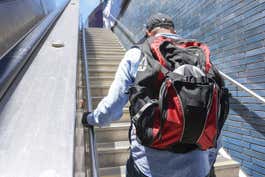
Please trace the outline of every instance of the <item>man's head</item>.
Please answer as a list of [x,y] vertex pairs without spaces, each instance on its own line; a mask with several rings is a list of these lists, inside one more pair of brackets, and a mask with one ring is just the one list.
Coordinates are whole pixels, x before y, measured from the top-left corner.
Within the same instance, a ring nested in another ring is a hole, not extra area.
[[159,13],[152,15],[147,21],[146,28],[146,32],[147,36],[153,36],[157,34],[158,33],[171,33],[175,34],[176,33],[174,29],[174,25],[173,21],[171,17],[165,14]]

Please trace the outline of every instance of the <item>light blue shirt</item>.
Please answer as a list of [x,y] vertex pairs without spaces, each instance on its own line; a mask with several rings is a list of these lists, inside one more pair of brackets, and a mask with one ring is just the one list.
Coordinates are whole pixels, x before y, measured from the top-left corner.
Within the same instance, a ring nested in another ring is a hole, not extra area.
[[[135,163],[141,171],[144,174],[149,177],[204,177],[208,174],[214,158],[212,158],[210,151],[195,150],[191,152],[183,154],[178,153],[174,153],[167,151],[162,151],[151,148],[146,147],[140,144],[136,141],[136,137],[135,133],[134,128],[131,132],[131,153]],[[122,116],[123,112],[123,108],[128,101],[128,94],[126,94],[129,88],[134,82],[139,64],[141,59],[141,51],[137,48],[132,48],[126,52],[125,56],[121,61],[117,70],[114,81],[112,83],[107,96],[103,99],[101,101],[93,112],[93,113],[88,116],[88,123],[92,125],[104,126],[108,124],[113,121],[118,120]],[[178,36],[170,34],[159,34],[161,35],[165,35],[172,38],[178,38]]]

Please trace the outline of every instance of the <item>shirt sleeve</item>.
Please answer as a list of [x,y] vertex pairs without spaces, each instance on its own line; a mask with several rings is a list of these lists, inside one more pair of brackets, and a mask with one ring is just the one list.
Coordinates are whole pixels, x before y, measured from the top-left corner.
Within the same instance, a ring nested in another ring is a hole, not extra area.
[[141,51],[137,48],[133,48],[128,50],[121,61],[116,72],[114,80],[111,85],[109,90],[107,96],[102,99],[95,110],[90,114],[88,115],[87,120],[90,125],[94,125],[103,126],[108,124],[113,121],[118,120],[122,116],[123,112],[123,108],[128,101],[129,96],[126,92],[128,91],[129,87],[133,84],[137,71],[140,60],[141,55]]

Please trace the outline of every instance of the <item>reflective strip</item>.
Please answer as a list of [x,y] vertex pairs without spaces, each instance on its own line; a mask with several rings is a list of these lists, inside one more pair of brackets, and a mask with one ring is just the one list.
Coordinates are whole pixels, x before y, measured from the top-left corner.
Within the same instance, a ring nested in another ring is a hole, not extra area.
[[142,115],[147,108],[154,104],[158,104],[158,101],[156,100],[151,100],[151,101],[147,103],[139,110],[137,114],[132,117],[132,121],[134,124],[137,120],[138,122],[138,120]]

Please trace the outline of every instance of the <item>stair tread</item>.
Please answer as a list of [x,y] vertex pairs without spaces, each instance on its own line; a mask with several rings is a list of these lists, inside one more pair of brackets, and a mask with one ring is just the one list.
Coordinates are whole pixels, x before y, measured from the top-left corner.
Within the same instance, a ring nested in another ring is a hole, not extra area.
[[[125,177],[126,175],[126,167],[124,166],[119,166],[117,167],[108,167],[100,168],[100,176],[105,177]],[[117,176],[118,175],[120,176]]]
[[90,57],[89,59],[88,57],[88,61],[96,60],[97,61],[113,61],[114,62],[119,61],[120,63],[121,59],[115,58],[110,59],[109,57],[102,57],[104,58],[100,57],[93,57],[95,58]]
[[97,143],[97,147],[98,151],[111,151],[124,150],[128,150],[128,149],[130,145],[129,141],[118,141],[116,142],[101,143]]
[[114,79],[114,76],[89,76],[89,79]]
[[89,67],[92,66],[103,66],[101,65],[106,66],[104,65],[108,66],[106,65],[113,67],[113,66],[117,66],[117,68],[120,62],[120,60],[114,61],[107,61],[109,60],[105,61],[107,60],[102,61],[94,59],[97,61],[94,61],[88,60],[88,62],[87,62]]
[[[131,104],[128,103],[124,106],[123,111],[124,112],[128,113],[129,111],[129,105]],[[94,99],[100,99],[100,100],[104,98],[106,95],[102,96],[93,96],[92,98],[92,102],[93,100]]]
[[214,165],[216,170],[221,169],[232,167],[236,167],[241,165],[237,162],[231,159],[228,159],[221,157],[222,158],[218,157],[216,163]]
[[[110,84],[101,84],[103,85],[96,84],[92,84],[91,83],[90,88],[105,88],[105,89],[110,87]],[[99,97],[101,96],[96,96]],[[103,96],[102,95],[102,97],[103,97]]]
[[122,60],[120,58],[116,58],[116,56],[114,57],[113,55],[109,55],[97,56],[91,55],[88,59],[89,60],[90,59],[94,59],[101,60],[99,59],[108,60]]
[[[121,47],[121,45],[116,43],[119,41],[109,40],[110,41],[106,40],[105,41],[101,41],[97,40],[99,41],[87,40],[88,43],[93,43],[93,46],[98,45],[102,45],[107,46],[109,45],[117,47]],[[91,46],[92,48],[92,45],[90,45]]]
[[118,71],[115,69],[107,69],[109,70],[104,69],[100,69],[96,68],[98,69],[90,68],[89,67],[89,72],[114,72]]
[[115,59],[120,60],[124,57],[124,54],[113,54],[115,53],[109,54],[95,53],[91,53],[87,54],[88,59],[93,58],[97,59],[102,58],[108,59],[111,60]]
[[[112,50],[108,48],[104,49],[104,46],[100,47],[96,47],[95,49],[92,50],[87,50],[88,54],[100,53],[99,54],[101,53],[114,54],[124,55],[125,53],[125,51],[121,49],[117,50],[116,48],[116,50]],[[100,48],[102,49],[98,50],[96,48]],[[107,44],[110,45],[112,44]]]
[[[112,49],[120,49],[124,51],[125,51],[127,50],[120,45],[121,44],[117,44],[113,46],[105,45],[104,47],[111,50]],[[92,49],[90,48],[96,49],[94,48],[95,44],[87,44],[87,50]]]
[[111,129],[114,128],[122,128],[120,129],[128,128],[130,126],[130,122],[112,122],[114,123],[110,123],[109,125],[101,127],[102,128],[96,127],[97,130]]

